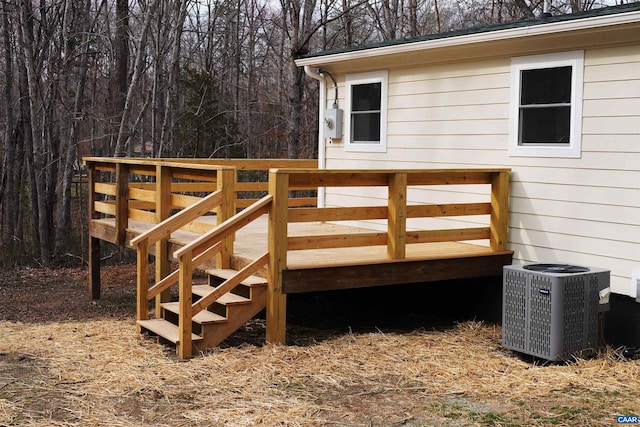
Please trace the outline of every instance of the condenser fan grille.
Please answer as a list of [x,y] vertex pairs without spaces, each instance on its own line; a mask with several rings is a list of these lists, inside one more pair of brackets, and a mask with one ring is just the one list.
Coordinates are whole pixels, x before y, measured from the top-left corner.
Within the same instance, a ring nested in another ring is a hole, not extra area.
[[585,267],[573,265],[565,264],[532,264],[524,266],[524,269],[537,272],[550,273],[568,274],[575,273],[583,273],[588,272],[591,270]]

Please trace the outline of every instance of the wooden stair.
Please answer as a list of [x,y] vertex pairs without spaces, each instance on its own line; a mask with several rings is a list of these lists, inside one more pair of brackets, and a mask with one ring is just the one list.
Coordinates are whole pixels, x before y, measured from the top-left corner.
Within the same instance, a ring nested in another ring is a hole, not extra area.
[[[220,297],[212,304],[192,317],[192,342],[194,351],[202,351],[216,346],[265,308],[267,291],[267,279],[256,276],[249,276],[233,289]],[[137,323],[142,331],[159,337],[161,342],[179,345],[179,302],[173,302],[161,303],[161,317],[156,319],[140,320]],[[229,269],[211,269],[206,271],[209,285],[192,285],[192,302],[196,303],[200,299],[214,292],[218,286],[235,275],[237,271]]]

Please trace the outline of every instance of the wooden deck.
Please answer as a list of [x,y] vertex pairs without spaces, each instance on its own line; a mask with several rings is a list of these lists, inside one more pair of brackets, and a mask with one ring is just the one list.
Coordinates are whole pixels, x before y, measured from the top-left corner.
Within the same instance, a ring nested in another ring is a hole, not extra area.
[[[209,161],[110,159],[85,159],[90,171],[90,293],[93,298],[100,297],[99,257],[101,240],[134,247],[138,253],[138,322],[140,328],[157,334],[176,344],[180,357],[190,357],[194,350],[214,346],[260,310],[267,308],[267,341],[281,343],[286,341],[286,295],[292,293],[423,282],[501,275],[503,265],[511,264],[512,252],[506,247],[507,235],[509,169],[428,170],[323,171],[289,161],[227,161],[223,164],[214,164]],[[387,200],[384,206],[310,207],[310,197],[293,198],[295,192],[314,190],[322,187],[386,187]],[[447,204],[407,204],[407,188],[482,185],[488,188],[485,201]],[[407,229],[407,219],[425,219],[473,216],[475,220],[459,222],[466,226],[449,229]],[[270,169],[267,182],[241,182],[237,171],[266,170],[273,166],[282,168]],[[202,289],[192,284],[192,274],[195,269],[207,269],[211,284]],[[179,301],[168,302],[168,289],[173,286],[179,287]],[[149,277],[149,255],[156,259],[155,280]],[[156,298],[155,320],[148,310],[148,301]],[[237,197],[243,191],[257,194],[253,200]],[[178,260],[178,270],[170,271],[168,260],[172,258]],[[486,219],[486,225],[478,224],[478,217]],[[376,223],[376,229],[365,224]]]

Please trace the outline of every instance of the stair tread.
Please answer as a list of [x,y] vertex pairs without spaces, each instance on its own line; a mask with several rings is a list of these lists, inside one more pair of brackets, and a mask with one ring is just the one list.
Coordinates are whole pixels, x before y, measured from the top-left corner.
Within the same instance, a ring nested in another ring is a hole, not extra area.
[[[217,301],[222,304],[228,305],[239,304],[246,304],[251,302],[251,300],[242,296],[231,293],[226,293],[220,297]],[[208,285],[193,285],[192,288],[192,292],[197,295],[203,297],[207,296],[215,290],[215,288]]]
[[[225,317],[207,310],[203,310],[193,316],[192,320],[197,323],[202,325],[203,324],[226,322],[228,319]],[[164,309],[176,314],[180,313],[179,312],[179,302],[172,302],[168,303],[162,303],[161,305]]]
[[[148,320],[138,320],[137,324],[146,329],[176,344],[179,344],[179,331],[178,326],[163,319],[150,319]],[[203,339],[201,336],[192,333],[192,342],[197,342]]]
[[[231,269],[209,269],[205,272],[211,275],[222,279],[227,280],[236,275],[238,271]],[[242,284],[248,286],[267,286],[267,279],[259,276],[252,275],[241,281]]]

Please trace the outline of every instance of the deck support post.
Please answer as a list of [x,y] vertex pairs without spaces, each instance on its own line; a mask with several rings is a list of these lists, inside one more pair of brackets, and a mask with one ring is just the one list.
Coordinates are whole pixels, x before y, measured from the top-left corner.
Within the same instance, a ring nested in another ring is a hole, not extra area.
[[[171,204],[171,169],[164,165],[156,165],[156,201],[155,218],[157,224],[168,218],[170,214]],[[156,284],[169,274],[168,238],[164,238],[155,243],[155,279]],[[155,303],[156,317],[160,317],[161,303],[170,301],[170,290],[166,290],[155,297]]]
[[116,243],[121,246],[125,246],[126,238],[126,229],[128,226],[128,195],[129,173],[129,165],[122,163],[117,163],[116,166],[115,178],[116,192],[115,198],[116,208],[115,222],[116,230]]
[[[149,310],[148,303],[149,273],[148,240],[142,240],[137,246],[137,288],[136,292],[137,298],[137,307],[136,312],[137,320],[147,320]],[[140,328],[138,325],[138,333],[140,332]]]
[[406,255],[406,228],[407,206],[406,196],[407,196],[407,173],[392,173],[389,175],[388,192],[388,223],[387,256],[391,259],[403,259]]
[[[101,246],[100,239],[91,235],[91,226],[89,226],[88,257],[88,285],[89,297],[94,300],[100,299],[101,285],[100,279],[101,261],[101,254],[100,250]],[[94,203],[97,196],[95,189],[95,185],[98,180],[100,172],[95,168],[93,163],[88,163],[88,216],[90,221],[99,218],[99,213],[96,212]]]
[[[222,200],[220,206],[216,209],[217,223],[220,224],[235,215],[236,211],[236,204],[235,183],[237,179],[237,174],[235,169],[227,168],[217,169],[217,189],[222,191]],[[232,235],[223,239],[221,248],[216,258],[216,262],[217,268],[225,269],[230,268],[231,260],[233,253],[234,236]]]
[[508,202],[509,196],[509,170],[497,172],[493,174],[491,182],[491,206],[490,229],[490,247],[494,252],[507,250],[508,238],[508,230],[509,208]]
[[95,300],[100,299],[101,288],[100,277],[100,271],[101,255],[100,248],[101,246],[100,239],[89,235],[89,256],[88,271],[89,269],[88,279],[89,295],[91,299]]
[[179,314],[178,331],[179,335],[177,352],[179,358],[184,359],[191,358],[192,354],[192,287],[193,253],[189,251],[180,256],[179,261]]
[[266,341],[275,344],[286,344],[286,296],[282,291],[282,271],[287,267],[287,235],[288,213],[288,194],[289,178],[288,174],[280,173],[276,170],[271,170],[269,174],[269,192],[274,198],[269,212],[268,229],[269,262],[268,275],[268,287],[266,313]]

